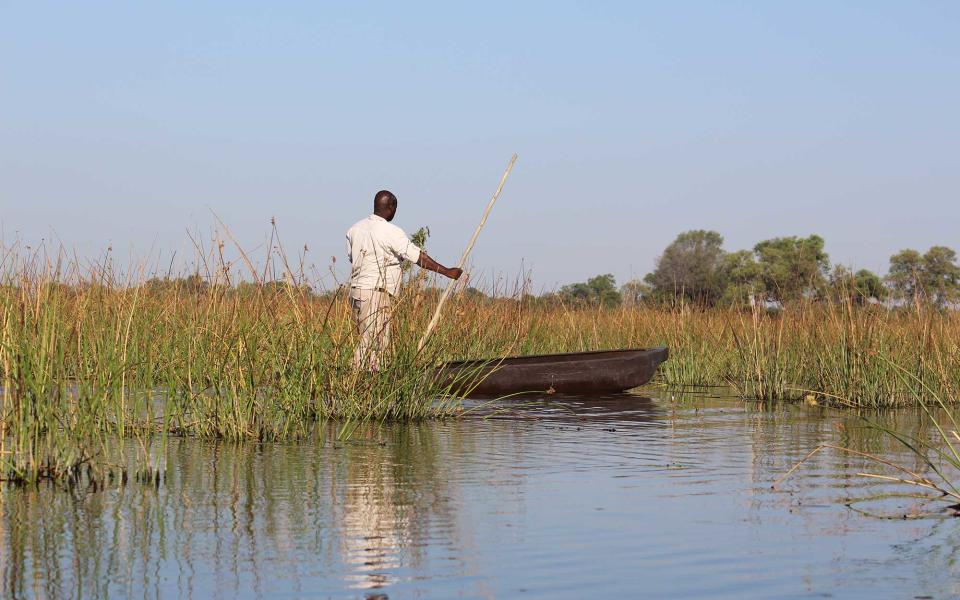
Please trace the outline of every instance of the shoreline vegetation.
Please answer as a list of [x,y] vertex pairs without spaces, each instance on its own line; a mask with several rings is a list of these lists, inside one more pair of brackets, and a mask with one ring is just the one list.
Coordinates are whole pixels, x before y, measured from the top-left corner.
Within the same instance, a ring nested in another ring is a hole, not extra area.
[[[233,263],[223,258],[223,242],[199,253],[202,270],[180,278],[115,275],[109,260],[85,268],[74,258],[15,245],[0,252],[0,480],[27,481],[54,479],[107,481],[127,475],[103,460],[116,440],[137,439],[144,450],[140,479],[158,480],[161,468],[146,450],[155,436],[190,435],[231,440],[277,440],[304,436],[317,421],[342,420],[344,432],[358,422],[452,417],[461,413],[461,399],[435,374],[442,361],[630,347],[669,346],[672,357],[661,366],[656,383],[669,387],[730,385],[744,398],[767,401],[798,400],[855,408],[878,409],[928,402],[955,402],[960,392],[960,316],[936,302],[913,302],[897,306],[866,302],[859,294],[807,295],[775,303],[697,304],[680,295],[671,299],[636,298],[626,302],[609,275],[584,283],[585,300],[574,285],[539,297],[526,294],[524,283],[488,294],[467,286],[458,286],[443,321],[423,351],[416,346],[440,294],[420,271],[409,271],[394,314],[392,359],[375,377],[351,367],[355,333],[343,288],[319,293],[307,285],[303,265],[291,269],[282,250],[259,269],[245,253]],[[237,263],[246,267],[246,281],[234,271]]]

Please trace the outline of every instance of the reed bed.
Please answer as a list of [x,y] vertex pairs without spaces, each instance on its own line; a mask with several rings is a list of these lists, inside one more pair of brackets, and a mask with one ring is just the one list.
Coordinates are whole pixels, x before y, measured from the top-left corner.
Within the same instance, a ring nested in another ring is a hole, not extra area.
[[[909,497],[914,500],[922,499],[930,506],[938,504],[952,516],[960,516],[960,487],[958,477],[960,473],[960,424],[952,407],[917,375],[881,357],[904,385],[914,388],[916,397],[924,397],[929,401],[919,403],[923,416],[921,427],[913,427],[911,431],[867,418],[867,428],[895,441],[912,455],[912,460],[892,461],[872,451],[828,443],[817,446],[773,484],[775,488],[815,455],[823,450],[831,450],[841,454],[865,459],[872,468],[869,472],[859,472],[858,476],[895,484],[910,490]],[[913,518],[926,516],[930,513],[914,511],[906,514],[880,515],[889,518]],[[892,493],[872,497],[872,499],[892,497]],[[932,514],[943,513],[941,509]],[[848,500],[848,506],[855,501]]]
[[[435,365],[447,360],[641,346],[669,345],[672,358],[661,367],[658,382],[665,386],[732,385],[743,397],[769,401],[814,397],[819,402],[873,408],[909,405],[935,398],[955,402],[960,386],[960,315],[928,308],[895,309],[839,303],[800,303],[779,311],[645,306],[573,307],[528,296],[521,285],[485,294],[468,293],[463,286],[451,299],[441,325],[422,353],[416,346],[440,294],[422,275],[411,275],[396,304],[392,354],[387,366],[376,375],[352,368],[351,359],[356,337],[347,301],[339,287],[325,292],[310,286],[301,268],[260,269],[244,256],[254,283],[238,283],[225,259],[205,261],[202,274],[177,279],[115,274],[107,262],[84,268],[76,261],[14,246],[0,256],[0,479],[111,477],[106,461],[112,440],[167,435],[191,435],[239,440],[268,440],[303,436],[315,422],[334,418],[345,423],[344,430],[361,421],[442,418],[458,414],[462,400],[436,377]],[[147,460],[146,478],[154,477],[155,466]],[[222,255],[222,245],[204,256]]]
[[[412,277],[406,290],[396,301],[391,350],[387,366],[375,373],[355,368],[351,361],[358,336],[342,289],[320,295],[299,281],[231,285],[224,262],[207,275],[176,279],[118,278],[101,265],[86,269],[58,258],[55,262],[38,252],[21,255],[16,248],[4,253],[0,266],[0,478],[21,481],[49,478],[79,481],[84,477],[103,480],[117,475],[106,462],[112,440],[175,434],[239,440],[273,440],[304,436],[315,422],[330,419],[342,421],[347,432],[355,422],[441,418],[457,414],[461,399],[434,369],[444,356],[473,355],[508,345],[518,334],[509,319],[474,328],[476,314],[464,319],[467,308],[452,306],[450,320],[465,326],[439,330],[421,352],[417,348],[429,303],[435,302],[435,290],[424,285],[423,277]],[[145,479],[156,477],[155,468],[145,455]]]
[[[815,398],[820,403],[861,408],[883,408],[914,405],[940,398],[951,404],[960,396],[960,314],[926,307],[894,309],[873,305],[803,302],[779,310],[722,308],[706,309],[643,306],[574,310],[556,306],[531,309],[529,317],[534,324],[524,342],[524,350],[535,352],[568,351],[619,347],[664,345],[670,347],[671,359],[660,367],[659,382],[671,387],[730,385],[744,398],[773,401]],[[899,373],[906,372],[923,384],[922,389],[903,380]]]

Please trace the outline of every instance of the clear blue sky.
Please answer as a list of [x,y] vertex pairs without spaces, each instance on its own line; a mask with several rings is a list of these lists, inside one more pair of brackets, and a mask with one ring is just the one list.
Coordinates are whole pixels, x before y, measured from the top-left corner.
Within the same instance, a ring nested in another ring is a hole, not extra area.
[[452,264],[465,244],[512,151],[521,158],[473,256],[477,271],[513,276],[525,265],[539,289],[612,271],[620,283],[649,271],[662,248],[684,229],[707,228],[722,232],[731,251],[771,236],[821,234],[833,261],[885,271],[889,255],[905,247],[960,246],[960,2],[576,2],[389,3],[1,2],[0,7],[0,225],[6,241],[57,238],[83,256],[95,256],[111,243],[117,255],[189,253],[188,228],[208,236],[216,211],[250,249],[263,243],[274,215],[287,247],[309,246],[309,259],[324,270],[332,254],[343,258],[343,232],[369,211],[373,192],[388,187],[401,198],[397,223],[410,232],[425,223],[434,232],[428,248],[439,260]]

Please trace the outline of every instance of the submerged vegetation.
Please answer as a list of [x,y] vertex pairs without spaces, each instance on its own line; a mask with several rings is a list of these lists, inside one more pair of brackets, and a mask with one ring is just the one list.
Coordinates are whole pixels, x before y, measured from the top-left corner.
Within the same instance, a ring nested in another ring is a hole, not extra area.
[[935,502],[946,502],[953,516],[960,516],[960,487],[956,478],[960,470],[960,425],[951,407],[933,390],[928,387],[921,378],[897,365],[890,364],[896,375],[904,384],[914,388],[917,397],[928,397],[931,401],[918,403],[927,422],[927,426],[912,433],[888,426],[872,419],[867,420],[868,428],[874,430],[895,441],[912,455],[912,461],[893,462],[871,451],[828,443],[817,446],[773,484],[774,488],[793,473],[816,454],[827,449],[851,456],[865,458],[875,468],[868,472],[859,472],[858,476],[886,481],[919,490],[919,494],[913,494],[912,498]]

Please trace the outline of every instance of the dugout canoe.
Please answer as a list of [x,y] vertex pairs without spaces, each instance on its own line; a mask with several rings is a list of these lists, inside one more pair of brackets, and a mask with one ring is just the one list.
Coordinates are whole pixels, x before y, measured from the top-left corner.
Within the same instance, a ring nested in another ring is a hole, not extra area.
[[631,349],[510,357],[500,359],[463,361],[447,363],[442,368],[453,391],[465,391],[472,397],[493,397],[522,392],[544,392],[567,394],[588,394],[619,392],[640,386],[650,381],[659,365],[668,358],[668,348]]

